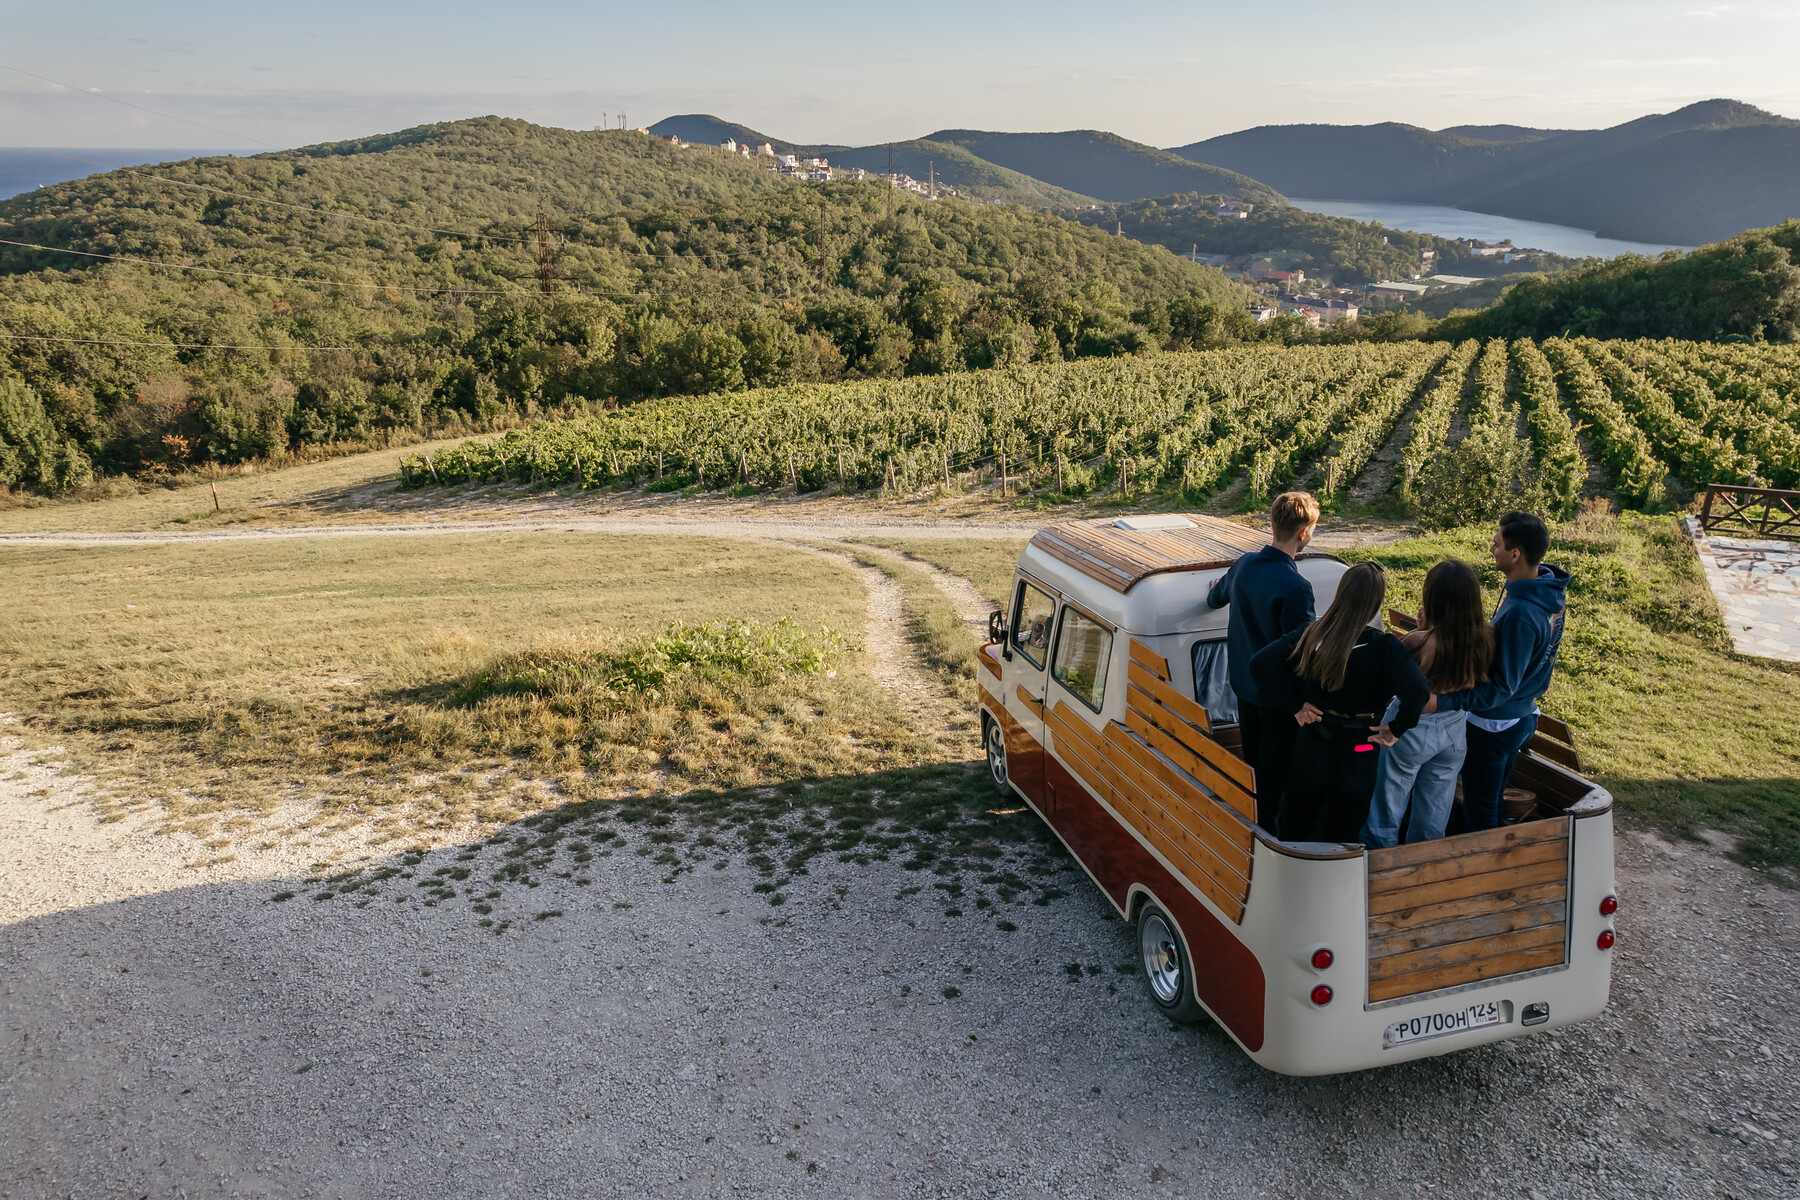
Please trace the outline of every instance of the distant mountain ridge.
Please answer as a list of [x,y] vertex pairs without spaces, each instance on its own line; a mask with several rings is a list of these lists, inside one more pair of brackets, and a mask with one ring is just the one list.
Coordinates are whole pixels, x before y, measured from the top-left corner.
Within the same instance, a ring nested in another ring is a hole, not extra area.
[[1800,213],[1800,123],[1737,101],[1711,100],[1599,130],[1556,131],[1507,126],[1466,126],[1436,131],[1401,124],[1264,126],[1193,143],[1173,151],[1183,157],[1256,176],[1289,194],[1322,198],[1445,204],[1472,210],[1586,228],[1622,239],[1694,245],[1725,239],[1747,227],[1768,226]]
[[928,140],[959,145],[984,159],[1067,189],[1114,203],[1190,191],[1208,194],[1235,194],[1249,200],[1271,203],[1283,201],[1276,189],[1248,175],[1190,159],[1103,131],[1083,130],[1049,133],[1004,133],[969,130],[945,130],[928,135]]

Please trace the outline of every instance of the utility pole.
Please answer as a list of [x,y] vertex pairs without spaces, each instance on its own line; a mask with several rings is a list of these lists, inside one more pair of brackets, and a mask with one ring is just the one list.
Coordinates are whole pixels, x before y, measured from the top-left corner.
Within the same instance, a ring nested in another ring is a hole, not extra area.
[[887,199],[887,215],[890,219],[893,214],[893,196],[895,184],[894,169],[894,149],[891,142],[888,146],[888,160],[887,181],[889,185],[889,191]]
[[536,238],[538,254],[538,263],[537,272],[542,292],[547,295],[553,294],[555,289],[554,280],[553,248],[547,214],[540,205],[537,215]]
[[935,200],[936,196],[935,187],[935,165],[934,160],[928,160],[928,169],[929,175],[928,190],[928,194],[930,198]]
[[1197,243],[1192,245],[1191,254],[1191,262],[1197,263]]
[[622,131],[627,128],[627,114],[622,111],[619,115],[619,127]]

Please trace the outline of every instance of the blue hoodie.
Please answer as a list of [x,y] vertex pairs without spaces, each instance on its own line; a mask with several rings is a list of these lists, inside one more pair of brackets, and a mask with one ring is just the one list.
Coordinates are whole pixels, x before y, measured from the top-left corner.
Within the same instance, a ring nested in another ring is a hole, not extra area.
[[1538,699],[1548,690],[1563,633],[1569,572],[1551,565],[1539,565],[1537,577],[1506,583],[1506,595],[1491,621],[1496,641],[1496,653],[1487,681],[1471,689],[1439,696],[1440,711],[1465,710],[1478,717],[1502,720],[1525,717],[1534,713]]

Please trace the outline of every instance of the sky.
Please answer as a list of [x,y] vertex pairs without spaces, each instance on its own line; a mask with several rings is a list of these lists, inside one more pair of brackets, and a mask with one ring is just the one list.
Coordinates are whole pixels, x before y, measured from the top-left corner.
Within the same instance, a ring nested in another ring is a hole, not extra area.
[[1556,128],[1596,128],[1716,96],[1739,99],[1791,117],[1800,115],[1800,3],[1600,0],[1524,0],[1507,4],[1398,0],[1377,6],[1306,0],[1272,3],[1153,2],[1118,8],[1090,4],[958,2],[725,4],[670,0],[658,4],[341,0],[275,6],[195,0],[0,2],[0,145],[256,149],[302,145],[489,113],[578,129],[627,118],[633,127],[679,113],[711,113],[793,142],[864,144],[908,138],[949,127],[1025,131],[1096,128],[1167,147],[1261,124],[1404,122],[1428,127],[1504,123]]

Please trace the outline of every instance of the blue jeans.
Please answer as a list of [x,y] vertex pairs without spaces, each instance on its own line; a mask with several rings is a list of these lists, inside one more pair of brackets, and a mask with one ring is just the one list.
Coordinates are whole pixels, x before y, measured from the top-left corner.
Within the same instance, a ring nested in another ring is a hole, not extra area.
[[1418,725],[1400,737],[1398,743],[1381,751],[1374,800],[1358,839],[1369,848],[1396,846],[1400,824],[1410,805],[1411,813],[1406,825],[1405,842],[1413,843],[1442,837],[1451,812],[1457,775],[1463,764],[1466,750],[1466,712],[1444,712],[1422,715]]
[[1502,822],[1502,798],[1518,756],[1534,735],[1537,724],[1537,714],[1533,713],[1506,730],[1495,733],[1470,725],[1467,731],[1467,754],[1462,773],[1465,821],[1468,832],[1497,828]]

